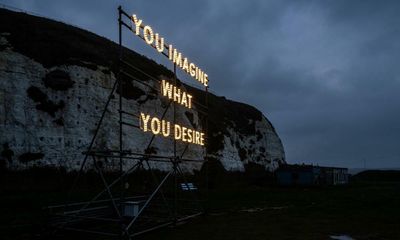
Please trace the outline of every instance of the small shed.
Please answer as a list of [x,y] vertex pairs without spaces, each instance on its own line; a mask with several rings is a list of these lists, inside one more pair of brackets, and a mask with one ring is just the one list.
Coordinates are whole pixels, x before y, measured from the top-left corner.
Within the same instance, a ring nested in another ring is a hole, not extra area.
[[348,183],[348,168],[329,167],[325,167],[310,165],[296,165],[298,164],[292,165],[286,164],[281,166],[276,170],[275,174],[278,185],[285,186],[305,186],[328,185],[340,185]]

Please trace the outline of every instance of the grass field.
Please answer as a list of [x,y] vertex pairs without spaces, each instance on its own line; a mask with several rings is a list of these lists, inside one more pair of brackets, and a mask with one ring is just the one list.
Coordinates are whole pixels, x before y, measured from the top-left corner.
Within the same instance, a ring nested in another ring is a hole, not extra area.
[[300,189],[262,188],[252,187],[245,189],[227,189],[223,191],[212,191],[210,198],[210,215],[197,219],[191,223],[174,229],[166,229],[144,237],[143,239],[189,239],[193,240],[202,239],[323,239],[329,239],[329,235],[340,235],[345,234],[357,239],[400,239],[400,183],[367,183],[363,182],[344,187],[332,187],[320,189]]
[[[312,188],[283,188],[271,186],[263,187],[245,184],[238,184],[219,187],[209,191],[208,214],[197,218],[179,226],[166,228],[144,235],[139,238],[144,240],[155,239],[195,240],[200,239],[214,240],[227,239],[329,239],[329,235],[348,235],[355,239],[400,239],[400,182],[393,181],[389,182],[357,180],[347,186]],[[0,197],[0,230],[2,234],[1,239],[40,239],[40,233],[44,219],[42,207],[61,198],[63,189],[49,191],[27,188],[18,191],[2,190]],[[3,184],[8,184],[2,179]]]

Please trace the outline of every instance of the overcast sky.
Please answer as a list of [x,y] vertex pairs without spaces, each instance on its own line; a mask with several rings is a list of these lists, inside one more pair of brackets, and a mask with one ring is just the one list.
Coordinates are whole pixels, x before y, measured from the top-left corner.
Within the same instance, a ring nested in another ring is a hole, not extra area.
[[[78,26],[115,41],[118,37],[117,18],[117,6],[121,4],[128,13],[135,13],[155,30],[208,73],[212,92],[237,101],[245,102],[258,108],[271,120],[283,142],[288,163],[311,163],[323,165],[351,167],[363,167],[366,160],[367,167],[400,167],[400,1],[334,0],[319,1],[219,0],[128,0],[122,1],[100,0],[29,0],[0,0],[2,3]],[[124,37],[126,46],[162,63],[168,63],[165,59],[126,31]]]

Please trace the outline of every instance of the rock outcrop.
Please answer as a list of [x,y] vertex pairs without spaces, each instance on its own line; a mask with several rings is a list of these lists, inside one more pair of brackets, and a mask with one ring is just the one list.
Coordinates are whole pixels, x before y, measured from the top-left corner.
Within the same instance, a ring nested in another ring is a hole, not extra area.
[[[83,158],[82,153],[88,146],[104,107],[105,102],[116,78],[118,58],[118,45],[106,39],[86,31],[55,21],[0,9],[0,148],[1,156],[8,166],[16,169],[34,166],[61,166],[70,170],[79,168]],[[247,163],[262,164],[267,170],[273,170],[286,161],[283,146],[273,126],[261,112],[251,106],[209,94],[208,143],[210,157],[220,161],[226,170],[235,171],[244,171]],[[125,109],[137,115],[142,111],[160,117],[167,106],[167,102],[150,88],[159,88],[145,75],[138,73],[131,73],[151,87],[124,79],[122,95]],[[94,145],[96,149],[117,150],[119,133],[118,122],[118,90],[114,95],[106,112],[102,127]],[[177,120],[181,125],[203,129],[205,125],[202,115],[198,110],[205,100],[204,91],[182,84],[181,87],[192,93],[199,103],[191,109],[177,108]],[[124,49],[124,55],[127,61],[155,78],[172,78],[173,74],[169,70],[153,61],[128,49]],[[125,126],[124,131],[124,148],[143,153],[151,135],[138,129]],[[153,145],[148,151],[162,155],[171,155],[173,139],[156,137]],[[190,145],[185,154],[186,159],[203,159],[204,149],[196,145]],[[104,162],[104,167],[111,170],[119,164],[110,160]],[[200,163],[192,162],[186,166],[189,171],[200,168]],[[138,119],[125,117],[124,121],[138,124]],[[155,167],[162,170],[167,166],[158,162]],[[166,119],[173,119],[172,111],[167,111]],[[178,152],[183,152],[185,144],[178,144]]]

